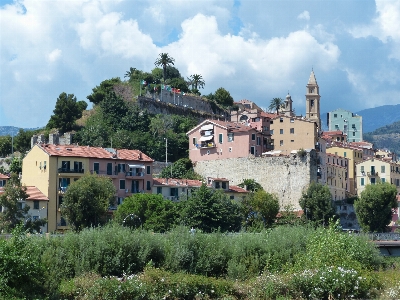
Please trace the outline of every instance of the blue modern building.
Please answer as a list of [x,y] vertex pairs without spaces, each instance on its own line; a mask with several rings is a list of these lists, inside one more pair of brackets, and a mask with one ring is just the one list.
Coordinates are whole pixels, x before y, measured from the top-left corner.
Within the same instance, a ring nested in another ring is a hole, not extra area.
[[349,111],[342,109],[337,109],[327,113],[327,125],[330,131],[336,131],[338,130],[343,132],[343,134],[347,135],[347,142],[359,142],[363,141],[362,128],[362,116],[356,115]]

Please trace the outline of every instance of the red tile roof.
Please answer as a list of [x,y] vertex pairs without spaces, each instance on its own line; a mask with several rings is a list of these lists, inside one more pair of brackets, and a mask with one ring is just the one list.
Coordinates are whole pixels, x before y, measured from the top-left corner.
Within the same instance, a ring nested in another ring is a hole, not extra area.
[[29,196],[27,199],[28,200],[49,201],[48,197],[45,196],[37,187],[33,186],[26,186],[27,190],[26,191]]
[[0,179],[9,179],[10,177],[6,175],[0,173]]
[[117,149],[113,150],[115,151],[116,155],[109,151],[104,148],[98,147],[83,146],[71,145],[63,145],[43,144],[39,145],[39,147],[50,156],[74,157],[97,158],[109,159],[112,158],[127,160],[153,161],[150,157],[138,150]]
[[249,191],[248,191],[243,188],[236,186],[229,186],[229,192],[244,193],[249,193]]
[[277,117],[278,115],[275,113],[262,112],[259,114],[263,117],[267,117],[272,119],[273,118]]
[[[154,178],[153,181],[153,185],[155,186],[159,185],[166,186],[181,186],[196,187],[200,187],[202,184],[202,182],[198,180],[181,179],[177,179],[169,178],[170,179],[164,178]],[[168,179],[168,184],[167,182]]]

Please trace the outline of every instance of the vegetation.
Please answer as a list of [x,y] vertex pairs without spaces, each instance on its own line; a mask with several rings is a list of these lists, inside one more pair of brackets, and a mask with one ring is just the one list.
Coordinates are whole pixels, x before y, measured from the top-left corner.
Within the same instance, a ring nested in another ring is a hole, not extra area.
[[354,205],[357,217],[361,227],[366,232],[383,232],[387,231],[387,227],[392,219],[393,209],[397,208],[398,204],[396,199],[397,191],[396,186],[395,186],[386,182],[384,183],[380,183],[373,185],[366,185],[365,190],[362,191],[360,198],[355,201]]
[[309,186],[306,191],[303,192],[299,203],[304,212],[307,219],[322,225],[328,224],[328,221],[335,216],[335,207],[328,186],[320,184],[321,183],[312,182]]
[[157,58],[155,62],[155,66],[162,66],[163,70],[163,81],[165,85],[167,66],[174,65],[174,61],[176,61],[171,57],[170,57],[168,53],[160,53],[158,58]]
[[110,178],[98,176],[97,174],[85,174],[84,176],[71,183],[64,196],[61,208],[62,215],[69,221],[73,230],[79,231],[86,227],[97,226],[102,223],[105,223],[105,216],[110,204],[114,204],[115,188]]
[[279,98],[273,98],[270,102],[270,104],[268,108],[271,111],[276,111],[277,115],[279,112],[279,110],[282,106],[284,102],[283,103],[283,99]]
[[363,139],[374,144],[375,147],[379,149],[388,149],[400,156],[400,140],[399,136],[400,130],[400,121],[398,121],[393,123],[379,128],[373,131],[374,132],[363,133]]
[[194,172],[192,161],[188,158],[181,158],[175,162],[170,166],[168,166],[162,169],[162,171],[159,176],[161,178],[167,178],[184,179],[201,180],[201,176]]
[[244,188],[248,191],[254,192],[259,190],[263,190],[262,186],[257,182],[253,179],[244,179],[244,181],[242,183],[238,184],[239,187]]

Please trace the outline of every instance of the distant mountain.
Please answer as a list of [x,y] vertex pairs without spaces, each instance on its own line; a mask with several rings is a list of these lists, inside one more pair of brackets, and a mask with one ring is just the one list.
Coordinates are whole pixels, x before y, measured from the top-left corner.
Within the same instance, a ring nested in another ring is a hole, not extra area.
[[[20,128],[13,126],[0,126],[0,136],[4,136],[8,135],[12,136],[13,134],[14,136],[18,134]],[[24,128],[24,130],[34,130],[39,128]]]
[[[352,112],[363,117],[363,134],[374,131],[374,130],[385,126],[393,123],[400,120],[400,104],[395,105],[386,105],[373,108],[366,109],[356,112]],[[323,130],[328,130],[327,121],[327,113],[322,113],[321,119]]]
[[364,140],[374,143],[375,148],[381,148],[379,149],[385,148],[395,153],[400,157],[400,121],[398,121],[393,123],[379,128],[369,133],[364,133],[363,136]]

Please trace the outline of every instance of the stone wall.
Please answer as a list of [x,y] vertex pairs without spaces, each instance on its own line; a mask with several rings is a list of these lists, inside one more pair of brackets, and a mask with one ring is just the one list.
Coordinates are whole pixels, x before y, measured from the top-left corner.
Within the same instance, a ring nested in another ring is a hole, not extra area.
[[317,153],[312,149],[305,157],[299,157],[296,153],[289,156],[269,157],[250,157],[203,161],[197,162],[194,167],[195,171],[205,178],[210,177],[226,178],[230,180],[230,185],[236,185],[242,183],[244,179],[252,179],[261,184],[266,191],[277,195],[280,201],[280,206],[282,210],[286,205],[292,205],[296,210],[300,210],[299,200],[304,189],[308,187],[309,183],[313,181],[317,181]]

